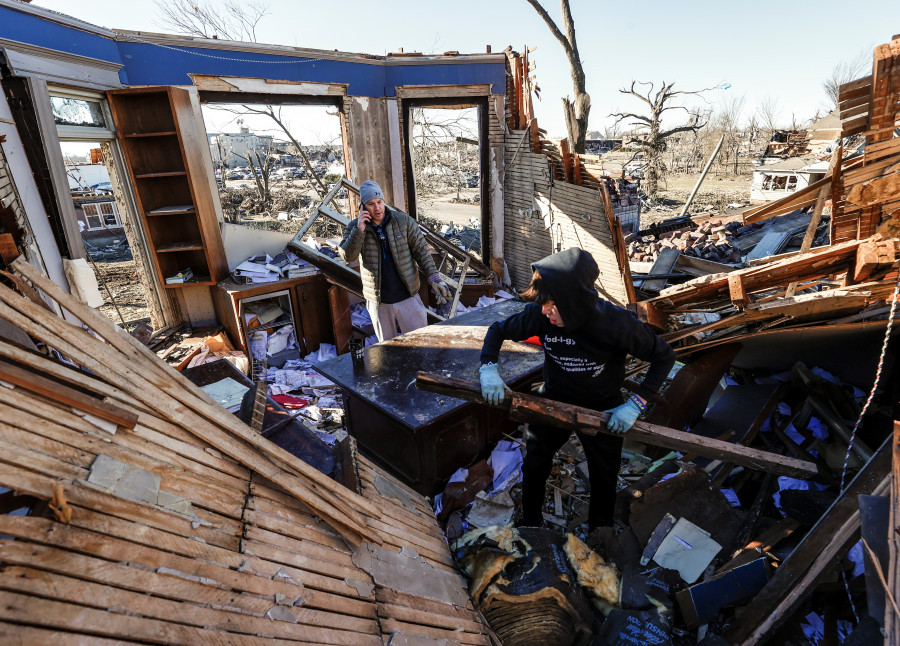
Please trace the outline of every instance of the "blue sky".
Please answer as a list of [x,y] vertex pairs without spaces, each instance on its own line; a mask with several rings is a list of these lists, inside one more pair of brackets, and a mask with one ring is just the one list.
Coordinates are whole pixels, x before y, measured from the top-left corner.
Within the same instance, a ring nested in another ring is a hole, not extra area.
[[[863,5],[838,0],[759,0],[755,2],[646,0],[633,3],[613,3],[596,0],[571,0],[578,44],[592,101],[591,129],[601,129],[612,121],[606,115],[618,111],[639,111],[640,103],[617,92],[635,80],[676,82],[676,89],[692,90],[728,83],[731,88],[707,94],[712,106],[743,96],[746,118],[768,95],[777,99],[783,124],[808,119],[827,105],[822,85],[835,65],[866,53],[870,61],[873,47],[889,41],[900,29],[900,3],[896,0],[871,0]],[[571,82],[564,52],[527,0],[398,0],[325,2],[320,0],[270,0],[271,14],[263,19],[258,28],[258,41],[304,47],[383,54],[401,48],[433,54],[455,49],[463,53],[483,52],[489,43],[496,53],[509,45],[520,52],[525,45],[538,47],[532,55],[543,99],[535,104],[539,125],[555,137],[565,133],[560,97],[571,94]],[[92,0],[35,0],[32,4],[59,11],[104,27],[167,32],[152,1]],[[558,20],[560,7],[556,0],[544,0],[549,13]],[[851,13],[859,5],[861,16],[857,21]]]

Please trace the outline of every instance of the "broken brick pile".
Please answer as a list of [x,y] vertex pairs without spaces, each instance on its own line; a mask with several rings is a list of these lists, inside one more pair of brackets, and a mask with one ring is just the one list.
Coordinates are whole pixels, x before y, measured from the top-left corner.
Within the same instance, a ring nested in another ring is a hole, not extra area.
[[633,261],[646,262],[654,262],[664,248],[679,249],[683,254],[722,263],[741,263],[741,251],[739,245],[734,244],[733,239],[762,227],[762,224],[744,225],[737,221],[723,223],[721,219],[707,221],[695,227],[687,226],[657,235],[652,234],[643,236],[631,233],[625,236],[629,259]]

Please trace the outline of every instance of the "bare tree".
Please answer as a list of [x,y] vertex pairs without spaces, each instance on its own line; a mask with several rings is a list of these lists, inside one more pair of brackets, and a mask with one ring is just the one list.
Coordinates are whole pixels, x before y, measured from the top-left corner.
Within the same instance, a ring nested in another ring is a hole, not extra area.
[[538,0],[527,0],[534,8],[547,25],[554,36],[562,45],[569,63],[574,92],[574,102],[567,97],[562,98],[569,142],[574,152],[581,154],[585,153],[585,142],[590,106],[590,96],[586,91],[585,76],[576,43],[574,22],[568,0],[560,0],[562,20],[564,34]]
[[179,33],[207,38],[222,38],[227,40],[257,42],[256,30],[261,19],[270,13],[268,4],[258,0],[226,0],[220,3],[201,0],[154,0],[159,14],[158,21],[161,26],[173,29]]
[[725,136],[724,154],[718,157],[720,166],[733,167],[733,173],[738,174],[739,157],[741,142],[741,131],[740,122],[744,107],[745,100],[744,96],[737,97],[733,96],[722,102],[715,116],[714,123],[715,129]]
[[[609,115],[617,118],[614,123],[618,124],[630,119],[630,123],[643,138],[639,146],[644,155],[646,181],[645,190],[648,195],[654,195],[657,191],[662,165],[662,155],[666,149],[668,138],[675,134],[683,132],[696,132],[706,125],[703,114],[697,110],[690,110],[683,105],[674,103],[678,98],[690,95],[699,96],[713,88],[691,91],[673,91],[674,83],[662,82],[657,90],[654,82],[642,82],[634,81],[629,88],[619,89],[621,93],[633,96],[645,103],[649,109],[649,114],[624,113],[620,112]],[[684,110],[688,116],[688,123],[668,129],[662,129],[661,117],[667,110]],[[645,95],[636,89],[636,85],[648,86]]]
[[756,110],[756,115],[759,123],[763,131],[767,132],[769,137],[778,129],[780,121],[779,117],[780,109],[779,103],[777,98],[771,95],[767,95],[761,102]]
[[412,118],[413,169],[417,196],[423,198],[435,196],[455,188],[457,200],[461,199],[461,191],[469,176],[478,170],[478,155],[477,124],[470,109],[457,110],[414,108]]
[[245,160],[249,166],[257,187],[258,194],[264,206],[268,204],[271,199],[270,184],[270,178],[273,162],[273,158],[269,151],[261,151],[255,148],[247,150],[247,156],[232,153],[238,157]]
[[861,77],[868,68],[871,60],[871,54],[865,51],[861,51],[857,56],[852,59],[839,63],[833,67],[831,73],[823,83],[823,88],[829,103],[828,108],[829,112],[833,110],[838,106],[840,86]]

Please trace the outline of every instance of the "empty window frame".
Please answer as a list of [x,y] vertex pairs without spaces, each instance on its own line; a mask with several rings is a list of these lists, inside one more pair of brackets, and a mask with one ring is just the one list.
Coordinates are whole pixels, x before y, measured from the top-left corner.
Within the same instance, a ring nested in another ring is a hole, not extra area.
[[119,217],[115,202],[102,202],[98,203],[88,203],[82,205],[88,230],[95,230],[99,229],[121,227],[122,223]]

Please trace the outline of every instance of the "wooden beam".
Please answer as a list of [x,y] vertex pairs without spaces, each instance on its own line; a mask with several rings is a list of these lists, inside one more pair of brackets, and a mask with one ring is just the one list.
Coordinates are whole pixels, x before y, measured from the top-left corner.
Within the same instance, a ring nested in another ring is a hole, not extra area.
[[[783,475],[806,478],[816,475],[817,469],[813,463],[714,439],[697,436],[690,433],[639,421],[625,434],[629,439],[656,446],[695,454],[700,456],[732,462],[737,465]],[[514,392],[498,406],[509,410],[511,419],[536,422],[593,435],[599,433],[614,434],[605,427],[610,413],[596,411],[523,393]],[[433,374],[418,372],[416,386],[421,389],[484,404],[479,384]]]
[[60,383],[14,365],[4,361],[0,361],[0,379],[56,401],[73,407],[125,428],[133,429],[138,421],[138,415],[128,410],[92,397]]
[[852,281],[856,284],[867,279],[874,273],[880,269],[885,269],[891,266],[896,260],[895,240],[878,240],[872,239],[864,241],[857,249],[856,258],[852,273]]
[[638,319],[654,328],[658,332],[665,332],[668,316],[653,304],[646,301],[633,302],[627,307],[636,313]]
[[733,304],[740,309],[750,303],[750,299],[744,286],[741,273],[733,273],[728,275],[728,284],[730,295],[730,299]]
[[[824,208],[829,192],[829,187],[823,186],[819,192],[815,206],[803,240],[799,252],[801,254],[808,252],[812,245]],[[786,297],[792,297],[796,290],[797,282],[792,282],[788,287],[785,294]]]

